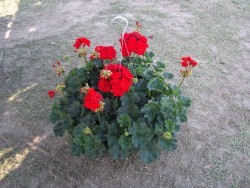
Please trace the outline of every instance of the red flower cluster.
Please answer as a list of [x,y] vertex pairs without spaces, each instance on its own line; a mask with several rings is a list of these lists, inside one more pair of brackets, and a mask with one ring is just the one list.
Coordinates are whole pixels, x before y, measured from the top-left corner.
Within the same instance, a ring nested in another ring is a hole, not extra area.
[[98,54],[99,58],[103,60],[114,60],[112,59],[116,58],[116,51],[113,46],[97,46],[95,49],[95,50]]
[[139,33],[135,31],[130,33],[125,33],[120,39],[122,55],[125,57],[129,56],[133,53],[137,54],[138,55],[144,55],[145,52],[148,47],[147,38]]
[[49,89],[48,94],[50,98],[54,98],[55,96],[55,90],[50,90]]
[[181,75],[184,77],[184,78],[192,75],[192,68],[196,66],[198,63],[191,58],[190,56],[185,56],[187,57],[182,57],[182,61],[180,62],[181,64],[185,69],[186,70],[180,70]]
[[84,107],[90,109],[90,110],[95,112],[102,111],[104,107],[104,103],[102,102],[103,98],[103,97],[100,93],[96,91],[92,88],[89,88],[87,91],[87,93],[84,99]]
[[114,96],[123,96],[130,88],[133,83],[132,80],[133,76],[128,68],[120,64],[108,64],[101,73],[99,82],[98,83],[98,89],[104,92],[109,92],[113,93]]
[[85,45],[90,46],[90,40],[86,39],[88,38],[82,37],[81,38],[77,38],[75,41],[74,45],[73,46],[77,49],[79,49],[82,45],[83,47],[87,46]]
[[181,65],[184,67],[191,67],[189,66],[194,67],[197,65],[197,62],[193,60],[190,56],[185,56],[187,57],[182,57]]

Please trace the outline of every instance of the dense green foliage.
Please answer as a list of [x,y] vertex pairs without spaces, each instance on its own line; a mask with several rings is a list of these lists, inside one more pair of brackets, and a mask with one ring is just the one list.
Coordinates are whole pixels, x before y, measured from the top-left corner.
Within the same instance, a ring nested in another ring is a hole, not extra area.
[[173,75],[165,71],[165,64],[162,62],[153,62],[154,53],[150,52],[145,54],[145,56],[140,56],[125,58],[120,62],[129,68],[133,75],[135,76],[134,83],[130,90],[121,97],[115,97],[110,93],[102,93],[105,105],[103,111],[98,114],[83,107],[83,102],[84,94],[79,91],[87,82],[91,88],[98,89],[97,83],[100,76],[100,71],[104,66],[103,61],[99,59],[95,59],[89,62],[83,67],[72,69],[65,78],[63,92],[63,97],[56,99],[52,107],[50,118],[54,124],[54,132],[56,136],[62,136],[67,132],[71,137],[71,146],[73,154],[79,156],[83,154],[90,158],[96,158],[101,157],[104,152],[108,151],[114,159],[123,159],[129,156],[132,151],[139,151],[140,159],[145,163],[149,163],[155,161],[159,156],[161,151],[175,150],[176,146],[176,134],[179,130],[182,123],[187,121],[187,109],[191,103],[190,99],[182,95],[180,90],[177,86],[169,84],[167,79],[171,79]]

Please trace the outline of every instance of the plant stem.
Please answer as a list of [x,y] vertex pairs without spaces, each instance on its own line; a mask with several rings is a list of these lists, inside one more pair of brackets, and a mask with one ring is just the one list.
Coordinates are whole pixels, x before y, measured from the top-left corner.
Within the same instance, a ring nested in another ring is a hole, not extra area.
[[85,54],[84,56],[84,60],[87,65],[87,59]]
[[178,86],[179,89],[182,84],[185,78],[184,75],[181,81]]
[[64,73],[63,71],[62,74],[64,77],[65,79],[66,77]]
[[99,124],[101,124],[101,121],[100,114],[101,113],[97,112],[98,120],[99,120]]
[[185,79],[186,77],[186,72],[184,72],[183,77],[181,81],[178,86],[179,89]]
[[76,75],[76,71],[75,70],[72,62],[70,61],[68,61],[70,65],[72,70],[74,70],[74,74]]
[[117,103],[118,97],[116,97],[115,101],[115,105],[117,105]]

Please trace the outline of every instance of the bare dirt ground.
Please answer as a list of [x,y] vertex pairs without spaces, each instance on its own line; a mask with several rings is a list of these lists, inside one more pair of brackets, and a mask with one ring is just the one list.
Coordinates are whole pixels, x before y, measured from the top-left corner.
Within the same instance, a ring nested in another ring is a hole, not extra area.
[[[0,187],[83,187],[90,188],[105,187],[109,188],[147,187],[249,187],[250,161],[249,155],[250,129],[250,0],[211,0],[207,1],[199,0],[143,0],[124,1],[108,0],[1,0],[0,5]],[[189,122],[183,125],[178,136],[179,142],[177,150],[167,153],[162,153],[160,160],[150,165],[143,165],[135,155],[124,161],[113,161],[108,157],[93,161],[83,158],[72,157],[65,138],[58,138],[53,135],[53,126],[48,120],[49,111],[52,102],[47,96],[47,91],[61,81],[54,74],[51,65],[63,56],[72,53],[72,44],[75,38],[81,36],[89,37],[94,45],[107,44],[118,46],[118,39],[124,25],[122,22],[110,23],[111,19],[118,15],[122,15],[130,21],[129,30],[133,30],[133,26],[136,20],[142,21],[143,25],[142,34],[156,36],[150,42],[150,48],[168,67],[176,76],[174,82],[178,83],[179,58],[188,54],[195,58],[199,63],[193,75],[184,83],[183,91],[193,99],[193,104],[189,111]]]

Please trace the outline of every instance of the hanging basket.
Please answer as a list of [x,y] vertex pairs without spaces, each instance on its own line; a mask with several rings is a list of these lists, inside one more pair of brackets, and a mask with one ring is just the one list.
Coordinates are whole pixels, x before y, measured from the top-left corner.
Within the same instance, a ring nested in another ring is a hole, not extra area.
[[[99,46],[95,47],[95,51],[90,54],[88,53],[91,42],[86,38],[82,37],[77,39],[74,45],[76,55],[85,63],[80,68],[73,68],[66,76],[61,61],[53,65],[59,77],[63,77],[63,83],[56,87],[57,88],[48,92],[49,96],[55,100],[52,109],[50,117],[51,122],[54,123],[54,132],[56,136],[62,136],[67,132],[71,137],[70,142],[73,154],[79,156],[84,155],[90,158],[100,158],[106,151],[115,159],[125,159],[134,151],[138,151],[141,159],[144,163],[149,163],[157,160],[161,151],[167,151],[176,149],[176,134],[179,130],[182,122],[187,122],[187,108],[191,105],[191,100],[181,94],[180,87],[185,78],[191,75],[191,70],[197,63],[189,57],[183,57],[181,63],[183,69],[180,74],[182,78],[178,86],[169,84],[167,79],[172,79],[173,74],[165,71],[165,63],[153,60],[154,55],[153,52],[147,52],[148,46],[147,38],[140,33],[141,25],[137,22],[135,31],[122,34],[120,39],[121,51],[123,57],[121,61],[117,60],[115,47],[109,46]],[[68,56],[63,61],[69,61]]]

